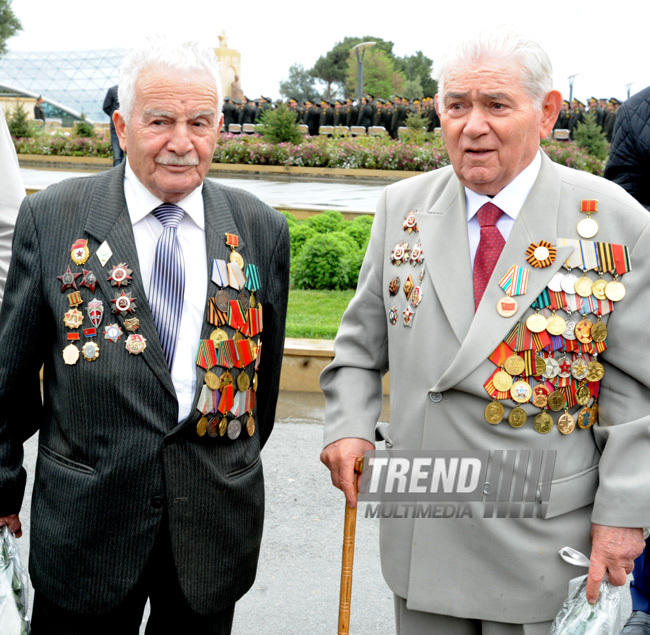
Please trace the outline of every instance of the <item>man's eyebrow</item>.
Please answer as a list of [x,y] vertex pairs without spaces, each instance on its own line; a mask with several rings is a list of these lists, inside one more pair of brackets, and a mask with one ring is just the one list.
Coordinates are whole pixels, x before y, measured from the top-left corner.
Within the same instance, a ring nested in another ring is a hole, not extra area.
[[155,117],[163,117],[170,118],[173,116],[170,112],[158,109],[149,109],[144,111],[144,115],[146,116]]
[[[479,98],[487,99],[492,101],[509,99],[510,95],[505,92],[479,92]],[[444,100],[451,99],[463,99],[470,95],[470,91],[458,92],[450,91],[444,94]]]

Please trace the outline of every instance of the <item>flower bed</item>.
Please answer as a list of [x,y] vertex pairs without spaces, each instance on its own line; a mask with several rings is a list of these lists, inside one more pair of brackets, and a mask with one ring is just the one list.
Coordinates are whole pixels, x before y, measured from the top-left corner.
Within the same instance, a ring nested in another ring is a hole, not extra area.
[[[324,137],[307,138],[300,145],[268,142],[258,135],[233,135],[225,133],[220,135],[214,155],[214,163],[233,164],[354,169],[368,169],[402,171],[428,171],[449,165],[449,158],[443,142],[439,137],[417,143],[393,140],[387,137],[330,138]],[[110,134],[99,132],[95,138],[76,137],[67,133],[56,132],[51,134],[41,134],[32,138],[14,138],[16,150],[19,154],[62,156],[112,157]],[[605,162],[590,155],[575,143],[543,140],[541,145],[551,159],[561,164],[602,176]]]

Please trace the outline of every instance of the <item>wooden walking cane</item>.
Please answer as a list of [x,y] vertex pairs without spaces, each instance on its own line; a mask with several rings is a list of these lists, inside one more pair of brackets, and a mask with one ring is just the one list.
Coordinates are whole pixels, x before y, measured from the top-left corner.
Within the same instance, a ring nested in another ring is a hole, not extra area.
[[[348,635],[349,631],[353,565],[354,555],[356,522],[358,502],[353,510],[346,501],[344,528],[340,593],[338,625],[338,635]],[[363,469],[363,457],[358,457],[355,462],[354,473],[354,484],[355,490],[358,494],[358,481]]]

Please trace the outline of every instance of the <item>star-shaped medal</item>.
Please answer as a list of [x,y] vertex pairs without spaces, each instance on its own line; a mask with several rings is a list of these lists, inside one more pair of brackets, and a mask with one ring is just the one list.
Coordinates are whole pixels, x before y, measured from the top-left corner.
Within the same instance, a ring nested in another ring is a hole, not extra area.
[[121,295],[118,295],[111,299],[112,307],[113,312],[123,316],[127,313],[133,313],[136,308],[135,303],[137,299],[132,297],[132,293],[130,291],[128,294],[122,291]]
[[92,293],[94,293],[97,281],[95,274],[90,270],[82,269],[83,273],[83,277],[80,286],[89,288]]
[[71,272],[70,266],[68,265],[65,273],[56,277],[62,282],[62,292],[69,288],[77,289],[76,279],[82,275],[81,273],[75,273]]
[[111,285],[119,288],[123,285],[125,286],[129,284],[132,279],[131,275],[133,272],[126,263],[120,263],[113,267],[107,280],[110,281]]

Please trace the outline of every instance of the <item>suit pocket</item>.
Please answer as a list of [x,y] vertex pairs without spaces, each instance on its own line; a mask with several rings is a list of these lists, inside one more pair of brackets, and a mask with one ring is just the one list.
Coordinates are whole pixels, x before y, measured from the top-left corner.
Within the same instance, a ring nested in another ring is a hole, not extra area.
[[599,480],[599,474],[598,465],[594,465],[585,470],[564,478],[551,481],[550,493],[546,511],[545,518],[552,518],[578,509],[593,503]]
[[256,469],[256,468],[261,462],[261,458],[259,453],[252,462],[244,467],[227,473],[227,477],[232,479],[241,477]]
[[91,467],[70,459],[52,450],[46,446],[40,444],[39,449],[42,456],[64,468],[76,471],[84,474],[93,475],[96,471]]

